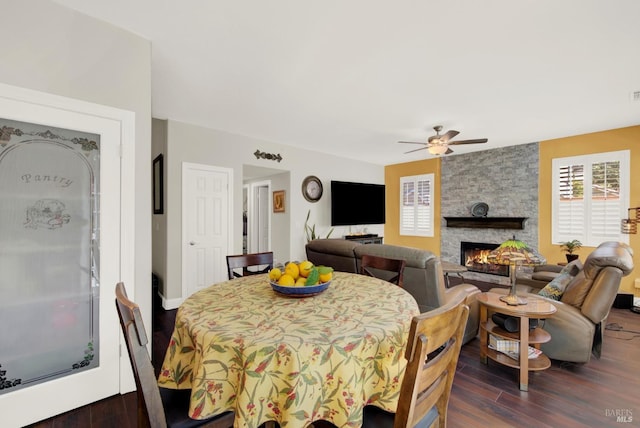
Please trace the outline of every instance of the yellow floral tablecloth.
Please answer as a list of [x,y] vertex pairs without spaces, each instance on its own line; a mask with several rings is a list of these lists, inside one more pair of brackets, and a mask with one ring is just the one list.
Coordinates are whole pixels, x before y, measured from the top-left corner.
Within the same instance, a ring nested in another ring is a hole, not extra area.
[[336,272],[328,289],[320,295],[304,298],[293,298],[280,295],[273,291],[266,275],[249,276],[214,285],[191,296],[178,309],[175,327],[159,377],[159,385],[168,388],[192,388],[190,415],[194,418],[204,418],[230,409],[236,412],[235,427],[256,427],[267,421],[278,421],[283,428],[305,427],[316,420],[325,419],[340,427],[359,427],[362,423],[362,408],[370,403],[390,411],[395,411],[405,365],[404,350],[411,319],[420,312],[412,296],[401,288],[378,279],[354,274]]

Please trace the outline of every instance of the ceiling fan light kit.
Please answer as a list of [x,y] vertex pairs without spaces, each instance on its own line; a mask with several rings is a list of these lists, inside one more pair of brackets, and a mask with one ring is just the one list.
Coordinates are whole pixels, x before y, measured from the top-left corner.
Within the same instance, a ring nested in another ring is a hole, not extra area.
[[446,153],[448,149],[449,148],[445,145],[432,145],[427,149],[430,154],[437,155],[442,155]]
[[487,138],[481,139],[450,141],[453,138],[457,136],[459,132],[455,130],[450,130],[441,135],[440,132],[443,128],[442,126],[438,125],[433,128],[436,132],[436,135],[428,137],[427,142],[415,142],[399,141],[399,143],[408,144],[416,144],[424,146],[404,153],[411,153],[420,150],[426,149],[431,154],[439,156],[449,154],[454,152],[449,147],[449,145],[470,144],[487,143]]

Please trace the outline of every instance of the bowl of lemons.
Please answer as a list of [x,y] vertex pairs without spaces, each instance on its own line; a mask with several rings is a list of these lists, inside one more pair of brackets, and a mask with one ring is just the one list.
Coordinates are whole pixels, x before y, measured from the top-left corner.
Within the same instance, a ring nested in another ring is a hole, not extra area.
[[289,262],[285,264],[283,268],[275,267],[269,271],[269,278],[272,289],[276,292],[280,294],[292,297],[309,297],[317,295],[326,290],[330,285],[333,274],[333,268],[325,266],[316,266],[308,260],[300,262]]

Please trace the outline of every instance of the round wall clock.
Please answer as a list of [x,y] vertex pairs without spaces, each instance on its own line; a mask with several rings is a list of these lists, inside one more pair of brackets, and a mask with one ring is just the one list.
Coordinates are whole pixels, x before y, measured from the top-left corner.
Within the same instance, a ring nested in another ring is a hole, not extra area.
[[322,183],[318,177],[314,176],[307,176],[302,183],[302,193],[305,199],[310,202],[317,202],[321,197],[323,192],[323,188]]

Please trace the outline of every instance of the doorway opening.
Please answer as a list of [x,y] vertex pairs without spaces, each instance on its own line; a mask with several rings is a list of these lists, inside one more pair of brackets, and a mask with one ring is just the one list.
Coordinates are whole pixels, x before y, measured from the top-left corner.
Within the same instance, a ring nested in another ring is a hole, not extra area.
[[287,195],[290,188],[290,171],[247,165],[243,165],[243,208],[242,212],[243,238],[243,253],[248,253],[266,251],[273,251],[275,260],[284,261],[289,260],[290,254],[290,233],[291,217],[290,198],[285,197],[284,211],[273,212],[273,192],[284,190]]

